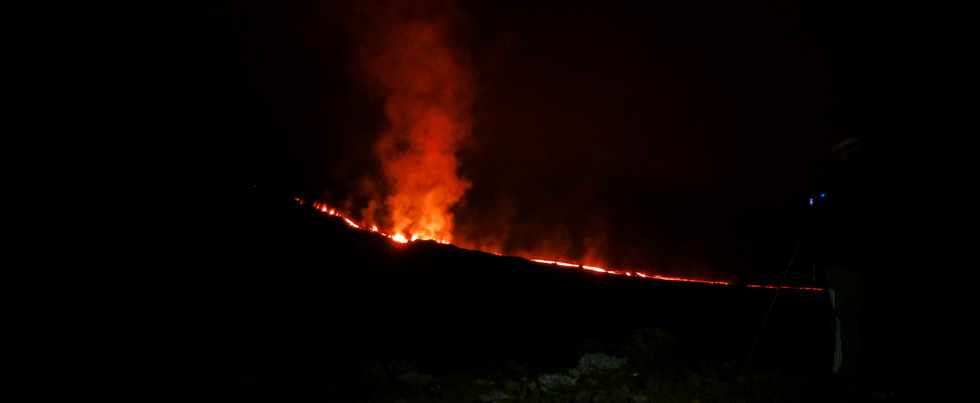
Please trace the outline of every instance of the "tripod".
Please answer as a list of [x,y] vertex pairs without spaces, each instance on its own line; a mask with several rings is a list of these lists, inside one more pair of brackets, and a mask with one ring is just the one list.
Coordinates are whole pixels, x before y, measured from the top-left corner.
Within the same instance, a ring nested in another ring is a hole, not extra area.
[[[747,370],[752,368],[753,361],[761,338],[768,324],[768,322],[777,300],[781,292],[781,288],[777,288],[774,293],[763,319],[761,327],[754,337],[744,368]],[[783,280],[788,279],[790,271],[795,263],[800,250],[801,243],[801,239],[797,239],[793,252],[783,274]],[[815,265],[813,275],[815,278]]]

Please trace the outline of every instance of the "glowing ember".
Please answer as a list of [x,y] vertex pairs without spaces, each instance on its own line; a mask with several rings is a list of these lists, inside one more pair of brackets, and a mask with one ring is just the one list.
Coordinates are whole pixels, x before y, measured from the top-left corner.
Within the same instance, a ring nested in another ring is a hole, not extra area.
[[[725,281],[675,277],[652,274],[634,271],[623,271],[607,269],[601,267],[554,260],[538,259],[527,259],[530,261],[551,266],[575,268],[611,275],[642,278],[662,281],[675,282],[693,283],[722,286],[733,286],[731,282]],[[442,244],[450,244],[448,238],[433,238],[415,233],[409,238],[399,231],[393,236],[380,231],[377,225],[372,225],[369,231],[381,234],[395,242],[404,244],[421,239],[431,239]],[[311,203],[315,210],[334,216],[342,218],[348,226],[357,229],[366,229],[360,225],[336,210],[318,202]],[[792,290],[816,292],[823,292],[822,288],[781,285],[747,284],[745,288],[751,288],[781,290]],[[301,198],[293,198],[297,203],[304,204]],[[495,255],[502,256],[499,252],[487,252]]]
[[541,263],[566,267],[580,267],[580,265],[578,264],[557,261],[538,259],[529,259],[529,260]]

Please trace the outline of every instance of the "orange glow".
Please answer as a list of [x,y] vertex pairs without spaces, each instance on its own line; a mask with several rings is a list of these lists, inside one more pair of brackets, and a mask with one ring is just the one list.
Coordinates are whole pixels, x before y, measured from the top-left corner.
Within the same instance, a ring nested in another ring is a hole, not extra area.
[[452,240],[454,220],[452,209],[471,186],[470,182],[460,176],[457,153],[472,131],[472,107],[475,97],[475,81],[468,57],[452,42],[455,13],[440,2],[440,7],[414,19],[388,18],[386,13],[371,13],[376,29],[359,38],[358,71],[383,99],[383,110],[386,122],[374,146],[374,154],[379,159],[384,190],[372,195],[377,207],[365,211],[370,221],[388,223],[392,232],[405,234],[412,241],[422,239],[448,242]]
[[[615,270],[594,266],[562,261],[532,258],[526,258],[530,261],[550,266],[574,268],[610,275],[648,279],[671,282],[693,283],[720,286],[733,286],[734,284],[728,281],[700,279],[649,274],[637,271]],[[450,244],[449,238],[433,238],[414,232],[409,239],[401,232],[396,232],[394,236],[383,232],[375,225],[371,225],[370,231],[386,237],[397,243],[404,244],[421,239],[430,239],[442,244]],[[335,209],[315,201],[312,206],[317,211],[341,218],[350,227],[363,230],[368,228],[357,223]],[[743,287],[758,289],[789,290],[816,292],[821,292],[825,289],[814,287],[783,285],[753,284],[747,284]],[[496,251],[484,251],[495,255],[504,256]],[[302,200],[298,198],[294,200],[299,204],[303,204]]]
[[541,263],[566,267],[579,267],[582,266],[578,264],[559,261],[546,260],[542,259],[529,259],[529,260]]

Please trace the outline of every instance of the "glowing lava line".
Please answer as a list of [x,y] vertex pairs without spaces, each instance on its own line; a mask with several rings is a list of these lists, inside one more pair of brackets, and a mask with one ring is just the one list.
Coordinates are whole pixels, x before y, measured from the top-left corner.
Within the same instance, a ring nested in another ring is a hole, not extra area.
[[[693,283],[720,286],[734,286],[739,285],[728,281],[697,279],[649,274],[637,271],[617,270],[608,269],[600,267],[569,262],[525,257],[528,261],[550,266],[580,269],[604,274],[639,278],[671,282]],[[319,202],[312,202],[312,208],[317,211],[340,218],[349,226],[356,229],[377,233],[397,243],[404,244],[422,239],[429,240],[413,233],[410,238],[400,233],[390,235],[380,231],[375,224],[369,227],[360,225],[336,209]],[[821,288],[784,285],[773,285],[749,283],[743,285],[747,288],[820,292],[825,290]],[[295,201],[302,206],[306,203],[300,197],[294,197]],[[430,239],[442,244],[449,244],[449,242],[439,239]],[[495,255],[502,256],[498,253],[488,252]]]

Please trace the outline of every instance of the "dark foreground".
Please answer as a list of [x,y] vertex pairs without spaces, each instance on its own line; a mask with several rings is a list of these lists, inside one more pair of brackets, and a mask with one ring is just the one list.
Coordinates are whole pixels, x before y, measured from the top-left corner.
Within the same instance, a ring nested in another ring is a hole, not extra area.
[[229,376],[239,378],[239,399],[264,401],[306,397],[338,401],[833,401],[836,395],[828,374],[832,359],[830,317],[824,293],[782,291],[749,369],[746,358],[775,291],[767,290],[668,283],[549,268],[517,258],[500,257],[429,242],[396,245],[386,239],[348,229],[343,223],[295,205],[289,198],[255,191],[234,207],[242,218],[231,253],[235,268],[227,271],[228,305],[234,314],[225,340],[233,346]]

